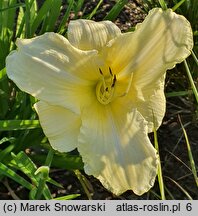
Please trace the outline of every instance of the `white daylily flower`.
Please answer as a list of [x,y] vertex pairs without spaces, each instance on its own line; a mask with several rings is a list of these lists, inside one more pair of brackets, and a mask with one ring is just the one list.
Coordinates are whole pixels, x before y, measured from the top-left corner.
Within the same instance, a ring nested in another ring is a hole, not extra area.
[[152,9],[142,24],[137,25],[135,32],[122,34],[117,26],[109,21],[97,22],[86,20],[70,21],[68,32],[68,40],[59,34],[49,33],[30,39],[17,39],[18,50],[11,53],[7,58],[7,74],[17,85],[22,90],[34,96],[40,100],[35,106],[39,116],[42,127],[53,148],[63,152],[70,151],[77,147],[83,159],[85,172],[98,178],[107,189],[118,195],[127,190],[133,190],[136,194],[140,195],[148,191],[154,184],[157,166],[157,154],[149,139],[147,134],[153,130],[153,114],[155,118],[156,127],[160,126],[165,110],[164,83],[166,70],[174,67],[176,63],[183,61],[190,54],[193,45],[192,32],[189,22],[182,16],[178,15],[170,10]]

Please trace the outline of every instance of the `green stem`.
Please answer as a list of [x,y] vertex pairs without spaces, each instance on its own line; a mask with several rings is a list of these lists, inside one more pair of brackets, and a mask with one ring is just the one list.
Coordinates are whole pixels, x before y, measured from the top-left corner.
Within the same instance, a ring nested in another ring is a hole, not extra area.
[[36,200],[40,200],[45,186],[45,180],[41,177],[39,181],[39,183],[35,197]]
[[[163,181],[162,172],[161,164],[160,155],[159,157],[158,172],[157,171],[159,185],[161,197],[162,201],[163,200],[167,199],[165,197],[164,185]],[[154,127],[154,140],[155,148],[157,151],[159,155],[159,149],[157,135],[156,129]]]
[[[47,173],[42,173],[41,171],[40,175],[41,175],[38,186],[37,191],[35,197],[36,200],[40,200],[43,193],[43,191],[45,187],[46,182],[48,179],[48,175],[45,174]],[[45,166],[50,167],[51,164],[53,159],[54,151],[51,147],[50,149],[47,156],[45,163]]]
[[54,153],[54,151],[51,147],[50,149],[47,156],[45,163],[45,166],[49,166],[50,167],[53,159]]
[[169,92],[165,93],[165,95],[167,98],[170,97],[176,97],[181,96],[192,95],[193,94],[192,90],[188,90],[184,91],[174,92]]
[[100,0],[96,7],[94,9],[88,17],[88,19],[91,19],[95,14],[100,6],[103,2],[103,0]]
[[194,52],[192,50],[192,55],[197,65],[198,65],[198,60]]
[[158,0],[160,5],[163,10],[167,10],[167,6],[164,0]]
[[180,123],[183,131],[184,136],[186,141],[188,154],[191,166],[191,168],[196,184],[198,188],[198,178],[195,164],[194,159],[193,157],[191,148],[187,133],[185,129],[181,120],[180,116],[178,116],[179,120]]
[[155,127],[156,123],[155,124],[156,120],[153,112],[153,121],[154,127],[153,125],[154,138],[154,142],[155,148],[157,151],[159,156],[158,157],[158,162],[159,160],[158,166],[158,170],[157,172],[159,185],[161,197],[162,200],[165,200],[166,199],[165,194],[164,185],[162,172],[161,163],[159,151],[159,148],[157,135],[156,126]]
[[195,97],[198,104],[198,92],[193,79],[189,68],[187,63],[185,59],[184,62],[184,63],[188,77],[189,80],[193,91]]
[[25,34],[26,38],[29,38],[30,36],[30,6],[28,0],[25,0],[26,9],[25,12]]
[[174,11],[178,9],[186,0],[182,0],[175,5],[174,6],[172,9],[172,11]]

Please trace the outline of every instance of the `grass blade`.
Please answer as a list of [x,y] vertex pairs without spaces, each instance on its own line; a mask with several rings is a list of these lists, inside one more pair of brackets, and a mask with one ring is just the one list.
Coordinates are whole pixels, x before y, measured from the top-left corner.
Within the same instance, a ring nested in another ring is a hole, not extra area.
[[51,7],[50,12],[46,18],[47,20],[48,18],[48,24],[46,28],[46,31],[51,32],[49,31],[54,31],[55,27],[55,24],[60,14],[61,7],[62,3],[62,0],[54,0],[53,3],[53,7]]
[[15,4],[5,8],[1,8],[0,11],[0,13],[8,10],[20,8],[18,7],[25,7],[25,4],[23,3],[18,3],[16,4]]
[[181,0],[181,1],[174,5],[174,7],[172,7],[173,12],[174,11],[178,9],[186,0]]
[[160,5],[163,10],[167,10],[167,6],[164,0],[158,0]]
[[71,0],[69,3],[67,10],[63,18],[62,19],[62,20],[58,28],[58,32],[61,34],[63,34],[65,31],[65,26],[67,21],[69,17],[69,15],[74,3],[74,0]]
[[192,50],[192,55],[197,65],[198,65],[198,59],[193,51]]
[[[46,184],[46,182],[49,177],[49,169],[51,169],[47,166],[42,166],[40,167],[36,170],[35,175],[39,176],[39,180],[38,185],[34,199],[39,200],[40,200],[44,191]],[[50,200],[52,198],[51,194],[50,196]],[[50,195],[50,192],[49,193]]]
[[16,155],[13,153],[11,153],[11,155],[13,159],[10,164],[10,165],[15,167],[15,168],[20,170],[30,178],[35,185],[36,185],[37,181],[34,174],[37,168],[35,164],[33,162],[25,153],[21,151],[22,152],[20,152]]
[[52,6],[53,0],[48,0],[44,1],[44,2],[37,15],[32,24],[32,28],[31,26],[32,32],[31,30],[32,34],[33,35],[36,31],[37,29],[42,22],[43,20],[46,16],[50,10]]
[[[1,12],[0,13],[0,70],[4,68],[5,66],[5,59],[8,54],[9,54],[10,50],[11,43],[14,32],[13,33],[15,24],[16,7],[13,8],[14,5],[16,5],[16,0],[11,0],[9,1],[0,1],[0,10],[4,10]],[[8,8],[5,10],[3,9]],[[10,8],[12,9],[7,9]]]
[[77,19],[78,16],[78,12],[81,11],[82,7],[84,3],[84,0],[77,0],[77,2],[75,1],[74,7],[73,7],[75,15],[75,18],[73,19]]
[[40,128],[40,125],[39,120],[0,120],[0,131],[3,131],[18,130],[31,129]]
[[161,162],[159,152],[159,148],[157,134],[155,126],[155,123],[154,126],[154,131],[153,129],[154,135],[154,141],[155,149],[157,150],[159,157],[158,172],[157,171],[159,185],[161,197],[162,201],[163,200],[167,199],[165,197],[164,185],[163,180],[163,178],[161,164]]
[[109,20],[114,21],[117,17],[123,8],[128,2],[127,0],[118,0],[117,2],[107,15],[105,16],[104,20]]
[[167,98],[170,97],[176,97],[181,96],[192,95],[193,91],[192,93],[192,90],[186,90],[186,91],[172,92],[165,93],[165,94]]
[[100,0],[96,7],[94,9],[91,13],[87,18],[87,19],[91,19],[96,13],[98,9],[103,2],[103,0]]
[[[49,174],[50,166],[52,162],[54,154],[54,151],[51,147],[48,153],[47,157],[45,161],[45,166],[41,167],[40,168],[41,172],[40,170],[40,177],[38,184],[38,187],[35,195],[35,199],[37,199],[37,200],[41,198],[43,191],[44,193],[46,189],[48,190],[48,187],[47,189],[46,186],[46,182],[47,182],[49,178]],[[51,194],[49,193],[47,194],[50,194],[50,198],[52,198]],[[38,168],[36,172],[38,172],[39,170],[39,168]]]
[[0,162],[0,174],[4,174],[3,175],[8,177],[19,183],[19,184],[28,189],[31,190],[33,189],[33,185],[31,184],[22,177],[14,172],[14,171],[5,165]]
[[193,200],[189,193],[184,189],[181,185],[171,178],[167,176],[164,176],[167,178],[175,184],[187,197],[189,200]]
[[10,138],[4,137],[1,139],[0,140],[0,145],[6,142],[13,143],[16,139],[13,137],[8,137]]
[[32,33],[31,24],[31,6],[33,2],[33,0],[30,2],[29,0],[25,0],[25,6],[26,4],[25,11],[25,28],[26,38],[32,37],[31,36],[31,31]]
[[13,144],[12,142],[11,144],[7,146],[7,147],[0,151],[0,161],[2,161],[6,158],[7,160],[8,156],[9,154],[10,156],[10,154],[13,150],[15,146],[14,142]]
[[[39,187],[39,184],[40,180],[39,176],[35,175],[35,173],[37,169],[37,167],[31,159],[22,151],[15,155],[13,152],[12,155],[13,160],[11,161],[11,165],[15,167],[17,169],[21,170],[24,174],[28,176],[34,184],[34,185]],[[47,199],[51,199],[52,197],[50,192],[47,186],[44,181],[43,188],[43,190],[39,192],[43,193],[44,197]],[[49,182],[56,183],[56,182],[49,178]],[[36,190],[36,188],[33,189]]]
[[[18,38],[22,36],[23,37],[25,37],[25,31],[24,27],[25,23],[25,14],[23,9],[22,8],[21,6],[19,9],[19,11],[16,24],[16,38]],[[13,49],[17,48],[16,47],[16,45],[14,45]]]
[[4,119],[5,116],[8,111],[9,107],[9,94],[10,96],[9,92],[10,92],[8,80],[6,73],[5,67],[4,69],[0,70],[0,119]]
[[71,194],[69,195],[68,195],[56,198],[53,200],[71,200],[76,198],[82,195],[80,194]]
[[[54,155],[54,158],[52,162],[52,166],[56,168],[61,168],[70,170],[77,169],[83,169],[83,163],[81,157],[77,155],[61,154],[57,154],[59,155]],[[45,163],[46,155],[42,155],[41,154],[37,155],[31,155],[31,158],[35,161],[43,164]]]
[[198,104],[198,91],[197,90],[193,79],[189,68],[186,60],[184,60],[184,63],[188,77],[189,80],[193,91],[195,97]]
[[188,136],[184,127],[181,120],[180,116],[178,116],[179,120],[180,123],[182,128],[183,132],[186,142],[188,153],[189,158],[192,172],[197,186],[198,188],[198,178],[196,169],[195,164],[192,153],[190,143],[188,137]]

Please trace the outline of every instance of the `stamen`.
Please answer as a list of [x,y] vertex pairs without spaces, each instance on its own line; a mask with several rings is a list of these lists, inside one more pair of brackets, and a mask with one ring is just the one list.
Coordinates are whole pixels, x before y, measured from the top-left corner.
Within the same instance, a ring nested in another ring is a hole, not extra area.
[[113,75],[113,81],[111,87],[113,88],[115,85],[116,79],[116,75]]
[[111,76],[113,76],[113,74],[111,68],[109,66],[109,71]]
[[99,67],[99,71],[102,76],[102,80],[104,88],[105,90],[106,88],[106,84],[104,76],[102,71]]
[[102,76],[103,74],[103,73],[101,69],[99,67],[99,71]]
[[105,105],[109,103],[114,99],[114,95],[116,79],[116,75],[113,74],[111,69],[109,66],[109,71],[110,75],[105,77],[101,69],[99,68],[100,75],[102,75],[100,81],[97,83],[96,88],[96,94],[97,98],[100,103]]

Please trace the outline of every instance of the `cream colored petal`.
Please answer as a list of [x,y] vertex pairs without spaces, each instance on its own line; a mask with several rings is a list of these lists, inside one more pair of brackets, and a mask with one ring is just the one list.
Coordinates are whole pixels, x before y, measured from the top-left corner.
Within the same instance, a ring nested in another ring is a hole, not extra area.
[[[149,132],[152,131],[152,124],[153,116],[151,116],[153,109],[156,120],[157,127],[160,125],[165,111],[165,100],[163,90],[164,78],[166,70],[174,67],[176,63],[182,62],[191,52],[193,45],[193,38],[190,23],[182,16],[178,15],[170,10],[163,11],[160,9],[152,9],[146,18],[143,23],[138,25],[135,31],[136,32],[124,34],[113,41],[109,45],[108,51],[107,64],[110,65],[114,73],[118,73],[117,78],[121,80],[128,79],[132,76],[131,86],[126,81],[126,92],[128,89],[133,104],[149,122]],[[105,48],[104,52],[107,52]]]
[[67,152],[72,150],[76,148],[77,146],[79,131],[80,133],[81,120],[79,116],[69,110],[59,106],[54,106],[42,101],[38,101],[34,106],[39,116],[40,123],[47,138],[49,139],[50,143],[54,149],[59,151],[62,152]]
[[110,21],[106,21],[96,22],[89,20],[80,19],[78,20],[70,21],[68,29],[68,38],[71,44],[76,47],[82,50],[90,50],[94,49],[99,50],[104,46],[112,39],[116,37],[121,34],[120,30],[115,24]]
[[137,73],[144,78],[139,82],[140,84],[145,82],[152,76],[154,80],[158,79],[164,72],[164,71],[173,67],[178,63],[184,60],[191,52],[193,45],[192,29],[189,22],[182,16],[175,13],[170,9],[164,11],[158,7],[150,11],[148,15],[142,23],[137,25],[136,30],[133,32],[123,34],[110,42],[108,48],[104,48],[104,53],[108,52],[107,59],[107,64],[112,67],[113,73],[120,73],[121,78],[122,77],[129,73]]
[[142,100],[141,98],[137,97],[131,97],[132,91],[133,93],[133,89],[132,87],[130,92],[128,96],[133,99],[131,102],[138,110],[148,122],[148,133],[153,132],[154,127],[154,125],[156,130],[158,129],[161,124],[165,114],[166,108],[166,99],[164,93],[164,85],[165,79],[163,75],[159,80],[160,81],[156,82],[155,86],[150,86],[153,88],[148,88],[147,91],[144,91],[144,99]]
[[17,44],[19,48],[18,50],[11,53],[6,60],[6,64],[8,77],[14,81],[20,89],[36,97],[41,100],[46,101],[52,104],[62,106],[71,109],[79,114],[82,105],[90,102],[90,96],[93,86],[99,75],[98,69],[94,60],[97,53],[93,52],[84,52],[72,47],[66,39],[59,35],[54,33],[47,33],[43,35],[32,39],[18,40]]
[[149,140],[145,121],[138,111],[134,110],[131,113],[127,112],[128,108],[123,101],[118,99],[110,105],[103,106],[97,103],[93,103],[91,107],[87,108],[82,115],[82,125],[79,138],[79,144],[78,149],[81,155],[85,165],[85,172],[90,175],[93,175],[100,180],[103,186],[115,194],[119,195],[127,190],[133,190],[137,195],[141,195],[149,190],[153,185],[155,180],[157,165],[157,157],[156,152]]

